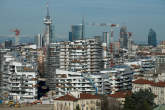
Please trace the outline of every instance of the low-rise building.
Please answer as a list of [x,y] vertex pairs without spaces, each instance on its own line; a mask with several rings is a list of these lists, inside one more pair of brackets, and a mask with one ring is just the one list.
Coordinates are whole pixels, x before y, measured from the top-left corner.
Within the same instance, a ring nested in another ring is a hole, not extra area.
[[55,99],[54,102],[54,110],[77,110],[75,109],[84,110],[101,110],[101,100],[98,96],[86,93],[75,93],[71,94],[68,94]]
[[133,85],[132,92],[135,92],[140,90],[141,89],[150,89],[151,90],[154,95],[155,93],[156,98],[155,96],[154,102],[159,105],[160,104],[165,104],[165,82],[156,82],[143,79],[140,79],[133,81]]
[[121,92],[117,92],[114,94],[107,95],[110,97],[115,99],[120,102],[120,104],[124,105],[122,104],[124,104],[125,100],[126,97],[131,95],[133,93],[130,91],[119,91]]

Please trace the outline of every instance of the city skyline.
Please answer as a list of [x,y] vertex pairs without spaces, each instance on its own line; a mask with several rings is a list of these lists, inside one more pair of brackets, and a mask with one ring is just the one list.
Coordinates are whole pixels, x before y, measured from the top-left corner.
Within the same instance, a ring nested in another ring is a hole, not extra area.
[[[95,0],[95,2],[87,0],[81,1],[80,0],[60,1],[48,0],[50,11],[50,15],[55,26],[55,35],[57,39],[68,39],[71,24],[80,24],[83,16],[85,17],[85,21],[88,23],[94,22],[99,23],[113,23],[127,26],[129,32],[133,32],[133,39],[137,41],[143,41],[147,42],[148,29],[153,28],[156,32],[158,41],[163,40],[164,32],[163,27],[165,24],[164,20],[165,18],[164,12],[165,6],[165,2],[162,0],[136,0],[132,1],[128,0],[124,1],[120,0],[115,1],[109,0]],[[33,37],[39,33],[44,33],[44,28],[43,19],[46,15],[46,1],[34,0],[36,1],[28,0],[29,1],[16,0],[12,1],[8,0],[1,0],[0,3],[1,20],[0,23],[0,35],[9,35],[14,34],[9,30],[17,28],[21,30],[21,34]],[[102,35],[102,31],[109,31],[109,28],[85,26],[87,37],[97,35]],[[119,29],[115,29],[115,39],[119,39]]]

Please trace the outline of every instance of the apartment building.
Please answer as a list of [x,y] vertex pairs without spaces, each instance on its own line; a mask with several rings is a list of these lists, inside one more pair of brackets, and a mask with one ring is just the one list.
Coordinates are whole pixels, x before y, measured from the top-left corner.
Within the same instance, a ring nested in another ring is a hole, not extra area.
[[56,94],[57,96],[61,96],[66,95],[66,94],[76,90],[82,93],[99,94],[113,94],[118,91],[129,90],[131,90],[132,86],[132,81],[133,73],[129,67],[124,65],[118,65],[100,72],[99,74],[87,74],[78,72],[74,72],[62,70],[57,69],[56,72]]
[[72,92],[76,90],[82,93],[98,94],[109,93],[111,92],[110,86],[109,79],[108,80],[106,76],[106,78],[101,75],[97,74],[93,75],[85,75],[84,73],[74,72],[66,71],[57,69],[56,72],[56,95],[58,96],[62,96],[67,94],[68,93]]
[[158,66],[162,64],[165,64],[165,54],[163,54],[155,56],[156,62],[156,63]]
[[4,55],[10,50],[8,49],[0,49],[0,93],[2,93],[2,87],[1,89],[2,83],[2,73],[3,73],[2,69],[3,67],[2,66],[4,58]]
[[47,83],[51,90],[55,90],[55,81],[56,75],[55,71],[56,69],[60,69],[69,71],[82,73],[97,74],[103,68],[102,55],[102,50],[100,41],[97,39],[87,39],[85,40],[77,40],[73,42],[65,41],[66,42],[51,43],[49,46],[47,53],[48,53],[46,57],[46,69],[45,74],[47,81]]
[[[88,39],[86,40],[77,40],[73,42],[64,42],[54,43],[50,44],[50,48],[49,50],[51,54],[52,58],[50,59],[59,59],[59,68],[64,70],[68,70],[76,72],[94,73],[98,73],[100,70],[102,56],[102,52],[101,43],[96,39]],[[56,52],[56,54],[53,54],[53,52]]]
[[61,43],[60,60],[60,69],[62,69],[76,72],[87,73],[97,73],[99,72],[101,68],[102,52],[101,47],[101,43],[95,39],[89,39],[85,40],[79,40],[72,42],[65,43],[67,42]]
[[112,93],[110,94],[113,94],[118,91],[129,90],[133,89],[132,88],[132,86],[133,72],[130,67],[125,65],[118,65],[114,66],[112,68],[106,69],[100,72],[103,74],[108,74],[109,76],[109,78],[111,86],[110,85]]
[[0,64],[1,68],[1,80],[0,78],[1,82],[1,86],[0,87],[1,91],[1,95],[5,93],[8,93],[9,95],[10,85],[10,78],[11,74],[9,72],[9,66],[10,62],[15,60],[14,57],[9,54],[4,54],[6,55],[3,55],[1,62],[1,66]]
[[2,65],[2,76],[1,81],[2,79],[1,90],[1,94],[7,94],[9,99],[16,101],[25,102],[30,102],[34,101],[37,97],[37,74],[36,70],[34,66],[30,64],[17,61],[16,61],[15,57],[14,57],[9,53],[5,55],[4,54]]
[[158,105],[163,104],[165,104],[165,82],[156,82],[143,79],[138,79],[134,81],[133,80],[133,85],[132,92],[135,92],[140,90],[141,89],[150,89],[151,90],[154,95],[155,93],[156,98],[155,96],[154,102]]
[[145,71],[154,70],[155,68],[155,59],[151,58],[146,58],[144,59],[140,59],[141,63],[141,68]]

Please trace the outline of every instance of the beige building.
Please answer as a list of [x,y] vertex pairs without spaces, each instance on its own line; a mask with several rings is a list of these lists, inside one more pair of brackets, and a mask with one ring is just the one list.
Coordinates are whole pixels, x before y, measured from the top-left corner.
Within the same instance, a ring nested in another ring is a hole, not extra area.
[[110,97],[115,99],[121,103],[119,104],[122,104],[123,105],[125,101],[125,99],[126,97],[131,95],[132,92],[130,91],[119,91],[121,92],[117,92],[114,94],[107,95]]
[[101,100],[98,96],[90,94],[84,93],[79,93],[77,94],[73,94],[75,95],[69,94],[65,95],[55,99],[54,102],[54,110],[101,110]]
[[151,90],[153,93],[154,95],[155,93],[156,97],[154,100],[155,103],[158,104],[165,104],[165,82],[155,82],[143,79],[140,79],[133,81],[132,87],[133,85],[132,91],[135,92],[140,90],[141,89],[151,89]]

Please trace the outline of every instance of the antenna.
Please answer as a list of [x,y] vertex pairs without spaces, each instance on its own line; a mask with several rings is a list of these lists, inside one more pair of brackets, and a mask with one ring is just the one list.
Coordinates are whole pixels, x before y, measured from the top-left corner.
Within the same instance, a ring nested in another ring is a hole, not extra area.
[[45,17],[50,18],[49,11],[49,6],[47,1],[46,5],[47,11],[47,16]]
[[85,24],[84,20],[85,22],[84,17],[83,15],[82,20],[82,40],[84,40],[84,35],[85,33],[84,34],[85,30]]

